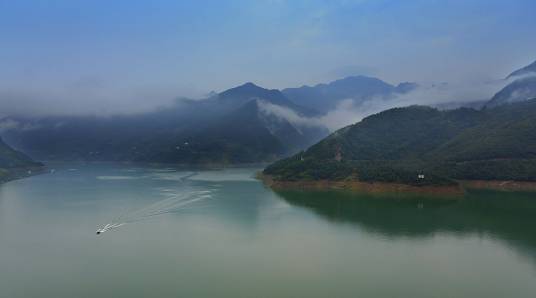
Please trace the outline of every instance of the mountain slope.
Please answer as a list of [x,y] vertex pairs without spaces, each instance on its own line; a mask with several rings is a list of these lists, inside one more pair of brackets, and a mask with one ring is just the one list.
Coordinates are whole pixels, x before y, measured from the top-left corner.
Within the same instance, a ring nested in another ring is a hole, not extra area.
[[229,89],[219,94],[216,98],[219,103],[233,109],[245,104],[251,100],[260,99],[264,100],[273,104],[291,109],[305,116],[313,116],[318,115],[316,111],[309,109],[304,106],[299,105],[289,99],[280,91],[276,89],[271,89],[271,90],[260,87],[250,82],[248,82],[240,86]]
[[535,61],[529,65],[526,66],[513,72],[509,75],[508,74],[507,79],[514,77],[517,77],[525,75],[532,73],[536,73],[536,61]]
[[488,108],[496,107],[502,105],[529,100],[536,97],[536,61],[531,64],[515,71],[508,75],[506,79],[514,80],[507,85],[493,96],[484,106]]
[[42,164],[34,161],[24,154],[13,149],[6,144],[0,138],[0,182],[4,182],[13,178],[19,176],[19,172],[26,173],[27,169],[42,166]]
[[291,123],[280,118],[261,114],[255,102],[259,100],[287,109],[300,116],[307,117],[315,113],[293,103],[277,90],[270,90],[248,83],[202,100],[179,100],[174,106],[143,114],[106,117],[90,116],[62,116],[38,118],[12,117],[4,120],[16,124],[14,128],[3,132],[4,137],[17,148],[25,151],[32,157],[43,160],[125,161],[200,163],[225,163],[270,161],[295,152],[319,140],[328,133],[324,127],[301,128],[299,124]]
[[182,163],[252,163],[262,161],[272,161],[291,152],[296,152],[312,144],[326,135],[327,131],[319,127],[311,128],[299,128],[282,118],[269,114],[264,113],[259,107],[259,99],[253,99],[208,125],[203,129],[187,135],[180,136],[166,146],[154,149],[150,154],[144,157],[142,161],[148,161]]
[[24,154],[11,148],[0,138],[0,168],[12,168],[32,166],[37,166],[42,164],[34,161]]
[[505,159],[529,159],[536,158],[536,100],[532,100],[510,105],[503,106],[479,112],[479,120],[474,126],[464,130],[453,138],[443,144],[433,152],[433,156],[441,157],[452,161],[461,162],[476,160]]
[[494,95],[492,99],[487,103],[486,103],[485,107],[490,108],[502,105],[509,104],[517,102],[525,101],[529,99],[536,97],[536,72],[534,77],[532,76],[518,79],[509,84],[502,89]]
[[[449,179],[518,180],[536,180],[536,99],[531,101],[479,111],[468,109],[444,111],[419,106],[391,109],[369,117],[358,123],[341,129],[304,152],[292,157],[277,162],[265,169],[265,173],[281,180],[313,180],[326,179],[330,180],[357,179],[361,181],[375,181],[398,182],[410,184],[445,184],[454,183]],[[425,179],[417,178],[420,173],[426,173]]]

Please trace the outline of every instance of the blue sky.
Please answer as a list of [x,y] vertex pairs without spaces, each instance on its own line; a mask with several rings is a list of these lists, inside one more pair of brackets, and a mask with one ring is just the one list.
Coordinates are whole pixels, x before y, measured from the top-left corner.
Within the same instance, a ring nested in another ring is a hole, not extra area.
[[536,41],[534,37],[536,1],[409,1],[357,0],[303,1],[299,0],[217,1],[99,1],[53,1],[0,0],[0,101],[20,101],[19,109],[29,108],[38,100],[43,103],[61,98],[57,105],[73,104],[93,98],[95,102],[122,105],[132,102],[143,108],[166,98],[181,96],[199,96],[213,90],[219,91],[249,81],[271,88],[281,88],[328,81],[347,75],[373,75],[392,83],[403,81],[436,81],[489,80],[505,77],[510,71],[536,60]]

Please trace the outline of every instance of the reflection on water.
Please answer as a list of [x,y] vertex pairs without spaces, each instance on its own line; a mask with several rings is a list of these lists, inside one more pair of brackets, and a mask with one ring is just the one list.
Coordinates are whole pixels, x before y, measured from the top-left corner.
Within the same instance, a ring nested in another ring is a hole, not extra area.
[[[246,168],[215,171],[193,169],[117,164],[58,164],[55,172],[0,185],[0,297],[69,297],[383,297],[533,297],[536,291],[535,240],[536,202],[531,195],[472,191],[463,201],[424,200],[407,198],[400,200],[332,192],[274,192],[253,178],[257,169]],[[131,222],[97,236],[94,231],[108,222]]]
[[449,233],[462,236],[468,234],[484,235],[496,239],[505,241],[533,259],[536,265],[536,197],[534,193],[502,192],[479,190],[470,190],[463,199],[448,200],[405,197],[401,198],[351,193],[343,191],[328,191],[324,192],[302,191],[287,191],[277,191],[279,196],[291,205],[307,208],[324,218],[333,222],[353,224],[370,232],[379,234],[386,237],[426,237],[439,233]]

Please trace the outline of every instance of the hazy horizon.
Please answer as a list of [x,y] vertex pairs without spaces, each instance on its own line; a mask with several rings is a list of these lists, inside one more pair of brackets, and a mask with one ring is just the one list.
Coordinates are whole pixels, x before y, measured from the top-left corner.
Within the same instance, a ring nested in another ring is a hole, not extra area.
[[[249,82],[272,90],[327,82],[351,75],[373,76],[395,85],[405,81],[425,83],[446,82],[458,88],[451,98],[468,96],[458,90],[472,89],[465,93],[486,96],[498,88],[475,90],[475,86],[485,85],[503,78],[512,71],[533,62],[536,57],[536,42],[530,30],[536,26],[532,13],[536,8],[534,1],[374,1],[370,0],[320,1],[297,1],[269,0],[252,2],[240,0],[236,1],[214,1],[209,3],[156,1],[75,2],[71,1],[0,1],[0,39],[5,46],[0,49],[0,104],[1,114],[103,114],[144,112],[168,104],[178,97],[202,97],[212,91],[218,92]],[[437,101],[433,94],[429,101]]]

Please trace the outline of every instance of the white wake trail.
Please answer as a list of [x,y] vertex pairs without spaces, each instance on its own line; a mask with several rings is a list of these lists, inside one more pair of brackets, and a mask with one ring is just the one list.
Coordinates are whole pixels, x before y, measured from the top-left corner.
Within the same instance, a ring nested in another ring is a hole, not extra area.
[[[160,189],[160,195],[167,196],[167,197],[136,210],[123,212],[123,213],[101,228],[97,230],[97,235],[113,229],[129,224],[149,219],[156,216],[188,210],[195,208],[195,206],[190,206],[190,205],[212,198],[213,189],[194,190],[187,193],[177,193],[178,190],[167,188]],[[196,174],[193,174],[182,177],[182,182],[183,181]]]

